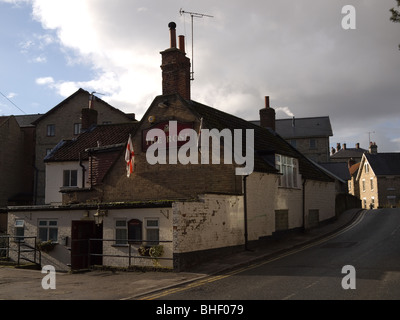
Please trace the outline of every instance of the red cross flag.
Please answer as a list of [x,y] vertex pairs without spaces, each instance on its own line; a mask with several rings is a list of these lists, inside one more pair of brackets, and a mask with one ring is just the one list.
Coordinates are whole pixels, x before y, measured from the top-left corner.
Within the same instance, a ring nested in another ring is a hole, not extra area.
[[130,134],[129,137],[126,149],[125,158],[127,165],[127,177],[129,178],[132,172],[133,172],[134,162],[134,151],[131,136]]

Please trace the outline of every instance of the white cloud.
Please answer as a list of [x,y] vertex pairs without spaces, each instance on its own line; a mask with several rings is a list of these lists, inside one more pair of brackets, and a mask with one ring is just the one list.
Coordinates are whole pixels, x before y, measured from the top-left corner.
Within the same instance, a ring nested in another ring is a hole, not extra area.
[[38,78],[35,80],[36,84],[41,85],[53,85],[55,81],[54,80],[52,77],[40,77],[42,78]]

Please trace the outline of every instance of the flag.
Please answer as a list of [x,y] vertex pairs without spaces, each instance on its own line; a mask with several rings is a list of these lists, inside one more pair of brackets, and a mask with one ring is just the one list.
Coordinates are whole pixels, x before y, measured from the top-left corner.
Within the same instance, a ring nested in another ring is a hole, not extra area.
[[133,172],[134,162],[134,150],[132,142],[131,135],[129,135],[128,143],[127,144],[125,156],[125,160],[127,165],[127,177],[129,178],[132,172]]

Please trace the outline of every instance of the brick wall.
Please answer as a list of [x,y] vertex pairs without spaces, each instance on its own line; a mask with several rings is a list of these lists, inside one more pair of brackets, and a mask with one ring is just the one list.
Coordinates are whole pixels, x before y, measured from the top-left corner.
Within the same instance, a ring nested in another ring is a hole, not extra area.
[[[11,116],[4,122],[0,128],[0,207],[6,207],[10,197],[22,192],[21,189],[24,190],[23,182],[24,164],[25,159],[22,155],[24,154],[24,141],[23,134],[18,124],[13,116]],[[5,229],[5,226],[0,226],[0,231]]]

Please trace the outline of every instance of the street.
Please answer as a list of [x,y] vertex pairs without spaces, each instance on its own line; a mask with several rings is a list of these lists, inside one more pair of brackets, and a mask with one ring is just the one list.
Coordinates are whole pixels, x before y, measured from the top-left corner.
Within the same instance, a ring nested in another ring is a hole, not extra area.
[[[306,247],[232,272],[228,274],[212,277],[182,287],[160,292],[143,298],[145,299],[182,300],[278,300],[329,299],[400,299],[400,209],[379,209],[366,211],[351,226],[326,240],[320,241]],[[352,273],[348,271],[341,273],[344,266],[354,267],[355,277],[351,280]],[[352,281],[355,288],[348,288]]]

